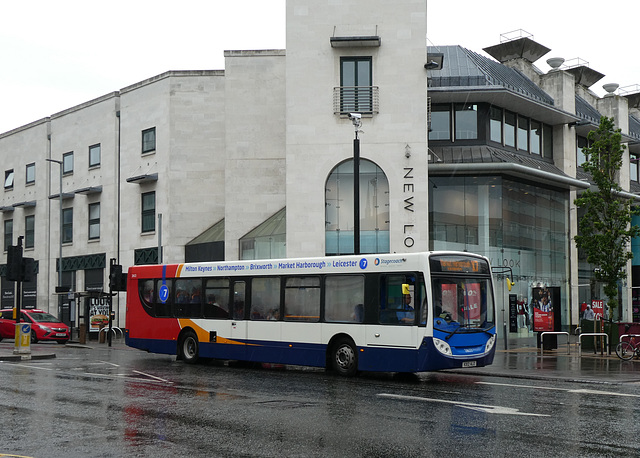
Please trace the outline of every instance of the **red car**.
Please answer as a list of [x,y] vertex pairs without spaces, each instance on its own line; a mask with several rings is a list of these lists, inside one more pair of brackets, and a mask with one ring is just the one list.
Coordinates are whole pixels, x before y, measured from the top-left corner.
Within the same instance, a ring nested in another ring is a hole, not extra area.
[[[33,309],[23,309],[21,312],[21,322],[26,322],[31,324],[31,344],[36,343],[39,341],[55,341],[61,344],[65,344],[70,338],[70,332],[69,327],[54,316],[41,310]],[[13,309],[5,309],[0,312],[0,341],[4,338],[15,339],[15,321],[13,318]]]

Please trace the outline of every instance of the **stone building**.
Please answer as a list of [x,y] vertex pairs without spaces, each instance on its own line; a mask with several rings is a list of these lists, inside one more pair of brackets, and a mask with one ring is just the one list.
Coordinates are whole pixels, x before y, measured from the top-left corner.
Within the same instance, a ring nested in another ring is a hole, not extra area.
[[[107,290],[111,259],[127,268],[134,264],[333,255],[354,252],[354,139],[359,139],[360,249],[362,253],[408,252],[441,249],[467,250],[487,255],[495,266],[509,267],[516,284],[510,293],[497,284],[498,318],[510,320],[509,295],[526,304],[537,291],[551,291],[563,329],[577,324],[580,303],[598,297],[589,266],[582,262],[573,241],[579,216],[572,201],[590,184],[581,169],[580,150],[602,115],[614,117],[629,148],[621,181],[631,199],[639,189],[637,159],[640,154],[640,113],[637,93],[618,91],[599,98],[590,88],[605,76],[583,64],[554,60],[552,70],[544,74],[534,63],[551,51],[526,35],[483,50],[492,58],[458,46],[426,47],[426,1],[340,0],[288,0],[286,50],[225,51],[225,70],[169,71],[0,135],[0,153],[5,174],[4,191],[0,196],[5,250],[0,263],[6,263],[6,248],[23,236],[24,256],[35,259],[34,279],[23,284],[23,306],[44,308],[75,323],[89,300],[85,296]],[[631,275],[622,288],[622,319],[631,321]],[[2,306],[13,305],[16,285],[2,277]],[[116,324],[124,327],[124,294],[115,297]],[[361,126],[355,126],[348,114],[361,114]]]

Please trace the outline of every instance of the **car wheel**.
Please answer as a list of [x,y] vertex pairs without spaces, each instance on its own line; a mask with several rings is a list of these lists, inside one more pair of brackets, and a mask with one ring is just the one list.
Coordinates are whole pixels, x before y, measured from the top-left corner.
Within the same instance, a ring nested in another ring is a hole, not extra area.
[[184,362],[188,364],[195,364],[199,359],[199,345],[198,341],[197,336],[193,331],[187,331],[182,338],[178,347],[179,355]]
[[354,376],[356,374],[358,365],[355,345],[351,339],[344,337],[337,341],[333,347],[333,350],[331,360],[333,369],[340,375],[348,377]]
[[37,343],[38,341],[36,333],[33,329],[31,332],[31,343]]

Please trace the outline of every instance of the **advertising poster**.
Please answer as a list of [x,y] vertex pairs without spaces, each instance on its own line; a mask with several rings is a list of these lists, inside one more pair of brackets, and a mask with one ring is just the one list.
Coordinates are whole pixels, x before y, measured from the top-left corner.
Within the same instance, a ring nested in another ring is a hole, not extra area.
[[108,315],[109,313],[110,297],[94,298],[92,296],[89,300],[89,332],[97,332],[104,327],[108,326],[109,320]]
[[548,288],[533,288],[531,297],[530,308],[533,312],[533,330],[537,332],[554,331],[554,315],[552,295]]

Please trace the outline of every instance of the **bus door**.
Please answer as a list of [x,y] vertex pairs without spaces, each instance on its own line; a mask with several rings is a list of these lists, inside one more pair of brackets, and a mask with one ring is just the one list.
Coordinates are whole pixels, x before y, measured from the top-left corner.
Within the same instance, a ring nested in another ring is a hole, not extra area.
[[237,281],[233,283],[232,294],[232,317],[230,335],[231,339],[245,342],[247,337],[246,302],[245,298],[246,288],[246,283],[243,281]]
[[418,313],[419,296],[422,292],[416,285],[417,276],[413,273],[406,274],[401,273],[397,274],[385,275],[380,276],[380,293],[378,305],[378,324],[367,324],[366,340],[368,345],[373,346],[406,347],[416,347],[418,339],[417,317]]

